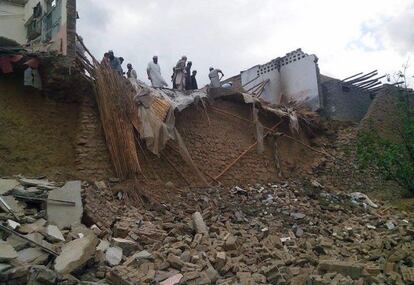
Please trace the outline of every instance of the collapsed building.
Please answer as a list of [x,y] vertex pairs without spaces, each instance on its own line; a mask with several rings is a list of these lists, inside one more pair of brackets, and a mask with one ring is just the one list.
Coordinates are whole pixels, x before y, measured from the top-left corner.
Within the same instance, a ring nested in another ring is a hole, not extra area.
[[[233,82],[233,88],[205,88],[193,91],[158,89],[121,77],[109,68],[100,64],[89,52],[75,32],[76,18],[75,0],[51,1],[1,1],[0,30],[7,39],[0,47],[0,57],[8,66],[0,74],[0,174],[9,178],[0,180],[1,220],[0,282],[7,284],[82,284],[149,284],[154,281],[163,284],[283,284],[329,284],[333,282],[354,282],[413,281],[409,263],[412,258],[412,224],[405,214],[392,215],[392,222],[387,209],[375,210],[380,207],[360,192],[349,195],[332,193],[311,176],[329,163],[336,163],[325,134],[324,119],[359,122],[365,114],[381,84],[375,72],[339,80],[320,74],[317,57],[297,50],[262,65],[257,65],[227,80]],[[37,61],[42,91],[24,86],[24,74],[33,58]],[[43,176],[58,180],[75,180],[64,184],[47,181]],[[310,185],[293,180],[298,177],[304,181],[311,180]],[[11,25],[17,29],[4,31],[5,25]],[[30,180],[22,175],[40,178]]]

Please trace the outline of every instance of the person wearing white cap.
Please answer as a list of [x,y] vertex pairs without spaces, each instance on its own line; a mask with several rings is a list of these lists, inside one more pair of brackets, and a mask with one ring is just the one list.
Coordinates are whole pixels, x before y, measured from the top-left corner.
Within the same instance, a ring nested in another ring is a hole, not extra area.
[[158,63],[158,56],[153,56],[153,61],[148,63],[147,70],[148,79],[151,81],[152,87],[157,88],[162,88],[168,86],[168,85],[162,76],[161,73],[160,67]]

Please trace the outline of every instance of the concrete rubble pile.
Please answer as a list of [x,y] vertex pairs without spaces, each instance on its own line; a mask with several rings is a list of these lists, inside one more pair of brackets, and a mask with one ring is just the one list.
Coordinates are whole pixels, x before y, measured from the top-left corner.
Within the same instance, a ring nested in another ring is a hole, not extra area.
[[[54,183],[44,179],[28,179],[21,177],[17,177],[9,179],[0,179],[0,235],[0,284],[10,285],[23,284],[81,284],[79,279],[75,276],[83,276],[90,266],[95,267],[96,249],[99,241],[94,226],[90,229],[81,224],[83,213],[83,208],[81,195],[82,187],[81,181],[69,181],[63,184]],[[94,283],[100,279],[93,277],[88,284],[107,284],[102,282]]]
[[[329,192],[316,180],[303,184],[293,180],[278,184],[239,186],[228,189],[199,189],[183,194],[178,202],[165,203],[160,207],[149,210],[143,210],[125,206],[112,191],[116,183],[98,182],[85,189],[85,215],[103,231],[108,233],[107,241],[98,250],[105,261],[107,281],[112,284],[307,284],[411,284],[414,280],[414,252],[412,215],[404,212],[399,212],[371,200],[361,193],[341,194]],[[113,207],[106,216],[102,214],[109,205]]]

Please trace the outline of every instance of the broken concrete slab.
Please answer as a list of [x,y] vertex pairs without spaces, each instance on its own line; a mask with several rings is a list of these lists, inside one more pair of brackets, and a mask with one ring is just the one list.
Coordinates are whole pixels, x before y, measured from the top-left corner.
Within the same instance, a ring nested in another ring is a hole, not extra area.
[[30,272],[27,285],[51,285],[56,284],[57,276],[56,272],[53,271],[44,266],[32,266],[30,270]]
[[[17,200],[12,196],[1,196],[2,200],[6,203],[13,213],[18,216],[23,216],[24,214],[24,204]],[[4,204],[2,203],[0,203],[0,207],[1,209],[2,207],[3,211],[8,212],[8,210]]]
[[134,241],[127,239],[117,238],[113,238],[112,240],[113,246],[121,248],[125,256],[128,256],[135,252],[139,249],[139,244]]
[[63,246],[61,254],[56,258],[54,267],[57,272],[61,274],[67,274],[81,267],[92,257],[95,252],[98,241],[97,237],[93,233],[82,238],[77,239],[72,241],[68,243]]
[[121,248],[119,247],[111,247],[106,250],[106,255],[105,253],[107,263],[111,266],[114,266],[119,265],[122,260],[123,253]]
[[27,197],[36,197],[43,194],[46,190],[38,189],[40,188],[34,187],[24,188],[24,187],[20,185],[16,187],[15,187],[12,192],[12,195],[17,195]]
[[83,212],[83,209],[81,195],[81,181],[68,181],[62,188],[56,189],[50,192],[48,198],[53,199],[75,202],[75,206],[72,206],[60,203],[54,202],[50,200],[47,201],[47,218],[50,224],[55,224],[59,229],[68,228],[74,224],[80,224]]
[[17,180],[13,179],[0,179],[0,195],[3,195],[7,194],[17,186],[20,184]]
[[38,232],[42,230],[46,224],[46,220],[42,219],[39,219],[34,222],[35,223],[28,224],[24,224],[20,227],[18,229],[19,232],[25,234],[29,234],[34,232]]
[[110,245],[109,241],[105,240],[101,240],[99,243],[99,244],[96,249],[98,251],[100,251],[105,252],[110,246]]
[[7,243],[11,245],[16,251],[21,250],[27,247],[29,243],[25,240],[15,235],[10,235],[7,239]]
[[46,237],[52,242],[65,241],[65,239],[63,235],[56,225],[48,225],[45,230]]
[[46,190],[53,190],[57,188],[55,184],[56,183],[51,182],[46,179],[34,179],[20,178],[19,181],[23,186],[30,187],[35,187]]
[[12,268],[13,266],[9,264],[4,263],[0,263],[0,273],[4,272]]
[[7,222],[8,226],[14,230],[19,227],[21,226],[21,224],[10,219],[8,219]]
[[1,242],[0,245],[0,262],[7,262],[18,257],[18,255],[15,249],[9,244],[5,242]]
[[196,233],[204,234],[208,234],[208,229],[206,225],[200,212],[195,212],[192,216],[192,218],[194,226]]
[[18,252],[18,260],[29,264],[44,264],[47,260],[49,256],[48,255],[48,254],[43,251],[39,248],[27,248]]

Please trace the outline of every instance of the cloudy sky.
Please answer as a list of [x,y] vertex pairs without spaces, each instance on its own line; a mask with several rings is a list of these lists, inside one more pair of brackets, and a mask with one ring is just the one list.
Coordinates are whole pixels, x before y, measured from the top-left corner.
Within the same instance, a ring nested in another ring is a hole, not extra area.
[[147,81],[145,73],[147,64],[155,54],[159,56],[159,60],[164,78],[169,82],[173,66],[182,55],[186,55],[193,63],[193,68],[198,70],[198,80],[202,85],[207,83],[208,68],[212,66],[222,69],[227,78],[254,65],[263,63],[300,47],[304,52],[318,55],[321,73],[338,78],[343,78],[362,71],[367,72],[377,69],[382,73],[395,73],[409,58],[410,66],[407,75],[414,76],[414,0],[310,0],[182,0],[78,0],[78,31],[83,37],[86,44],[96,57],[101,58],[105,51],[112,49],[116,55],[124,57],[127,63],[132,63],[141,79]]

